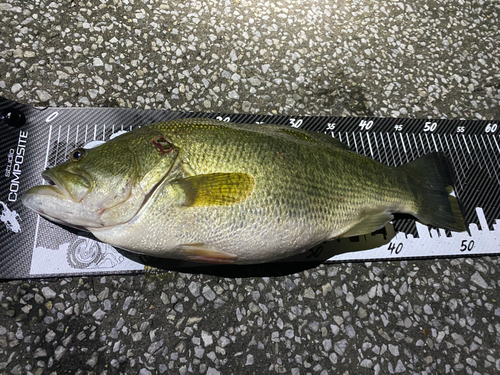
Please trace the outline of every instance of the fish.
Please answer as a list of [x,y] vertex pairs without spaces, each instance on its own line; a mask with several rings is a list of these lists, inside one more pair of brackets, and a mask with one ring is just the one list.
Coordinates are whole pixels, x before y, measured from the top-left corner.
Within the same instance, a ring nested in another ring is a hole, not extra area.
[[118,136],[92,149],[78,148],[71,152],[69,160],[41,173],[48,184],[32,187],[21,197],[24,205],[50,221],[88,231],[101,241],[132,252],[151,256],[216,264],[248,264],[269,262],[295,255],[325,241],[371,233],[383,227],[394,218],[394,214],[408,214],[424,224],[457,232],[466,230],[459,203],[453,193],[453,173],[444,153],[434,152],[397,167],[388,166],[353,151],[347,145],[327,134],[272,124],[239,124],[199,118],[195,119],[178,119],[147,125]]

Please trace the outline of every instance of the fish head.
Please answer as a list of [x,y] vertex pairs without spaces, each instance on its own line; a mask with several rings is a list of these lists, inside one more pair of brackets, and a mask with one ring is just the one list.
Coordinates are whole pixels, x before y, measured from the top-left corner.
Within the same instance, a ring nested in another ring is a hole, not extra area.
[[170,172],[180,151],[159,132],[146,127],[118,136],[103,144],[92,149],[78,148],[70,153],[70,160],[43,172],[42,177],[50,184],[33,187],[22,196],[23,204],[41,215],[57,223],[88,230],[122,224],[131,220],[145,203],[152,192]]

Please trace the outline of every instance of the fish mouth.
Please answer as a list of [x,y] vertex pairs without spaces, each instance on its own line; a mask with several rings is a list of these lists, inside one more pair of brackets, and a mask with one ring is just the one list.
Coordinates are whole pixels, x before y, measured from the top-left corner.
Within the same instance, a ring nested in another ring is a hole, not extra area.
[[[26,197],[35,195],[42,196],[47,196],[56,198],[61,199],[66,199],[67,197],[63,193],[57,186],[53,185],[40,185],[30,188],[24,195],[23,193],[23,198]],[[27,199],[23,199],[24,202]]]
[[[43,185],[45,189],[41,189],[37,192],[40,194],[51,195],[57,194],[60,198],[62,196],[75,203],[81,202],[84,197],[90,190],[91,184],[88,177],[84,176],[83,174],[79,174],[66,171],[60,172],[56,172],[50,168],[42,172],[42,177],[49,185]],[[72,180],[73,182],[77,182],[79,189],[69,189],[65,181]]]

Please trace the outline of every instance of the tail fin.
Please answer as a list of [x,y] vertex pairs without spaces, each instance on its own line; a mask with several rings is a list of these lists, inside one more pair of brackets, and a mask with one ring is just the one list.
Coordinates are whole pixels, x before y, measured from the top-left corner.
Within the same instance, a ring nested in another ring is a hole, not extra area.
[[401,172],[406,174],[411,187],[415,194],[417,206],[417,212],[413,214],[420,222],[436,227],[459,232],[465,231],[466,228],[459,205],[458,200],[449,194],[453,191],[453,181],[451,169],[445,154],[436,152],[424,156],[413,161],[398,168]]

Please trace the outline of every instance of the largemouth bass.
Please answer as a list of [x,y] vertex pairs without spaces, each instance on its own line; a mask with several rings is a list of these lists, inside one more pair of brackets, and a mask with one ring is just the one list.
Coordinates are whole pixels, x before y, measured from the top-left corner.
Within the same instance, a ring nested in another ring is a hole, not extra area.
[[201,262],[242,264],[266,262],[294,255],[324,241],[369,233],[379,229],[392,219],[394,213],[410,214],[422,223],[454,231],[465,231],[465,226],[457,199],[450,194],[452,190],[450,170],[443,154],[433,153],[396,168],[387,166],[352,151],[344,144],[328,135],[274,125],[235,124],[206,119],[182,119],[152,124],[119,136],[95,148],[73,150],[69,161],[42,172],[43,177],[51,184],[33,187],[21,199],[26,206],[54,222],[88,230],[101,241],[136,253]]

